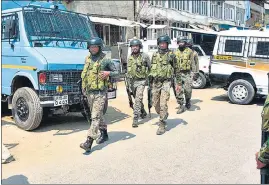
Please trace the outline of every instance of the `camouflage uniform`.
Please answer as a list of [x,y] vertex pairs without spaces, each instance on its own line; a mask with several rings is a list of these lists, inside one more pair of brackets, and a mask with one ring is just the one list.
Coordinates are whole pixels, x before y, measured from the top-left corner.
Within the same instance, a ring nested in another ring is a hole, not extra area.
[[[266,100],[265,103],[262,114],[262,129],[263,131],[268,133],[269,131],[269,95],[268,95]],[[269,137],[268,139],[264,144],[260,150],[260,152],[258,154],[258,160],[265,164],[269,165]]]
[[131,88],[134,93],[135,100],[134,109],[134,120],[133,127],[137,127],[137,123],[140,116],[144,118],[147,114],[144,108],[143,101],[143,95],[146,84],[146,80],[150,66],[150,60],[148,55],[144,53],[140,53],[137,57],[133,55],[131,55],[128,59],[128,64],[127,71],[128,69],[127,75],[130,80]]
[[[161,135],[165,132],[166,124],[165,120],[168,118],[168,106],[167,104],[170,98],[170,96],[171,80],[173,75],[174,69],[175,58],[172,52],[167,49],[168,50],[163,50],[159,49],[159,51],[154,53],[152,57],[149,77],[151,82],[152,90],[152,103],[160,117],[159,128],[157,131],[157,135]],[[169,44],[171,43],[170,38],[167,36],[160,36],[157,41],[157,42],[159,46],[159,42],[166,42]]]
[[192,68],[192,72],[195,73],[199,73],[199,61],[198,54],[195,50],[191,50],[193,51],[193,58],[192,62],[193,60]]
[[82,88],[85,89],[90,109],[91,109],[91,114],[92,122],[90,128],[88,132],[88,136],[94,139],[98,139],[98,130],[107,130],[107,127],[105,123],[103,112],[104,106],[106,99],[106,94],[108,82],[108,80],[103,80],[99,77],[99,73],[102,71],[111,71],[110,73],[110,77],[115,77],[118,73],[114,65],[110,59],[106,58],[104,53],[101,53],[99,56],[95,57],[90,55],[86,57],[85,63],[83,71],[81,75],[82,81]]
[[186,101],[190,100],[192,95],[192,80],[193,76],[191,72],[194,69],[196,69],[194,61],[193,54],[192,50],[186,47],[183,52],[178,49],[175,52],[175,54],[177,62],[177,66],[176,77],[178,84],[178,85],[182,86],[182,87],[181,91],[178,92],[177,90],[176,94],[176,98],[179,105],[182,106],[184,103],[184,94],[185,96]]

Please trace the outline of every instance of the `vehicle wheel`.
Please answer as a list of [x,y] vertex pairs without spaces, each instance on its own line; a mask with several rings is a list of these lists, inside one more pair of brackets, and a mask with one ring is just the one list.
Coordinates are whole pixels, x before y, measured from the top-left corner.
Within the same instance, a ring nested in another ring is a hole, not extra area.
[[231,102],[235,104],[245,105],[250,103],[253,99],[255,95],[255,91],[254,88],[251,83],[245,80],[240,79],[240,80],[233,81],[230,85],[228,89],[228,96]]
[[193,88],[196,89],[203,89],[206,85],[207,81],[205,75],[203,73],[199,72],[199,76],[197,80],[193,80],[192,85]]
[[30,88],[26,87],[22,87],[24,88],[19,88],[14,94],[12,101],[12,112],[13,118],[18,127],[28,131],[36,129],[40,124],[42,119],[43,114],[43,110],[41,106],[40,105],[40,101],[38,96],[34,90]]

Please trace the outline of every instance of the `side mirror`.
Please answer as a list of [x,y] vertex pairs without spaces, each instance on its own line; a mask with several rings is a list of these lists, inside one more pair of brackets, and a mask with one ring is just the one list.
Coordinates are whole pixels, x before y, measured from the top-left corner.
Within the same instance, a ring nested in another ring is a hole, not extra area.
[[7,19],[5,22],[5,34],[9,34],[5,36],[7,37],[5,38],[9,38],[9,44],[10,42],[10,38],[14,38],[15,37],[17,33],[16,32],[16,20],[11,19]]

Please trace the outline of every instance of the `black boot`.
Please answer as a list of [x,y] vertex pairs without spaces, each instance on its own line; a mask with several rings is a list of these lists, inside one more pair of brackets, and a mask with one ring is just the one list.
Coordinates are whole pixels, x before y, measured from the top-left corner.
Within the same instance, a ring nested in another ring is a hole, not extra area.
[[138,126],[138,120],[134,119],[133,122],[132,126],[133,128],[137,128]]
[[185,105],[187,109],[190,109],[191,108],[191,104],[190,99],[186,99],[186,105]]
[[180,114],[184,112],[185,111],[185,107],[182,105],[180,105],[178,110],[177,113],[178,114]]
[[96,143],[99,144],[103,143],[109,139],[108,137],[107,130],[101,130],[100,128],[100,133],[101,133],[100,137],[96,140]]
[[140,118],[141,117],[143,119],[145,119],[147,116],[147,112],[143,109],[141,112]]
[[161,135],[165,133],[166,131],[166,122],[165,121],[161,121],[159,125],[159,127],[156,133],[157,135]]
[[90,152],[91,150],[92,145],[94,140],[92,140],[94,139],[88,136],[86,141],[84,142],[86,143],[82,143],[81,142],[80,147],[86,151],[86,152]]

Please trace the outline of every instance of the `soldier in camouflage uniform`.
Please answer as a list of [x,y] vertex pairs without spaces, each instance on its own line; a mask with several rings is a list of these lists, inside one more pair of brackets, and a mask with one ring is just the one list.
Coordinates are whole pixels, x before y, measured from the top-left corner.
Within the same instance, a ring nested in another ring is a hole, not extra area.
[[135,99],[134,111],[134,115],[132,127],[138,127],[138,120],[141,115],[142,120],[143,119],[147,116],[147,114],[144,108],[143,101],[143,95],[146,84],[147,76],[148,78],[148,73],[150,66],[150,60],[149,56],[145,53],[140,52],[140,49],[142,49],[142,43],[139,39],[134,39],[130,42],[130,46],[132,50],[131,56],[128,58],[127,75],[130,81],[130,82]]
[[176,90],[176,98],[179,105],[179,110],[177,111],[177,115],[185,111],[185,109],[183,105],[184,103],[184,94],[185,96],[186,103],[185,105],[188,110],[191,106],[190,102],[192,93],[192,75],[191,71],[195,68],[193,60],[193,52],[189,47],[188,49],[187,44],[188,40],[187,37],[181,36],[177,38],[178,49],[174,53],[176,57],[176,70],[176,78],[178,83],[178,87]]
[[[90,152],[93,141],[96,140],[96,143],[99,144],[104,142],[108,140],[107,127],[105,123],[103,112],[104,106],[105,104],[108,85],[108,77],[115,77],[119,74],[112,61],[108,58],[106,56],[102,51],[103,42],[100,38],[96,37],[91,39],[90,39],[88,43],[90,54],[86,57],[85,62],[84,68],[81,75],[82,81],[82,88],[84,93],[87,97],[89,106],[91,111],[91,115],[92,121],[90,128],[88,131],[87,139],[85,143],[80,144],[80,148]],[[98,131],[99,129],[101,134],[98,139]]]
[[[257,168],[260,169],[264,167],[269,164],[269,138],[264,144],[263,146],[257,154],[256,152],[256,156]],[[269,131],[269,95],[268,95],[266,100],[264,106],[262,114],[262,128],[263,132],[268,133]]]
[[193,49],[193,39],[191,38],[192,39],[188,39],[187,42],[187,47],[189,47],[193,52],[192,68],[192,72],[193,80],[197,80],[199,77],[199,60],[198,56],[199,56],[197,52]]
[[153,54],[151,62],[150,75],[149,73],[150,84],[152,87],[152,101],[156,111],[159,115],[160,116],[159,121],[159,127],[157,131],[157,135],[160,135],[165,133],[166,129],[166,121],[165,121],[168,117],[168,107],[167,102],[169,101],[170,95],[171,80],[173,75],[173,70],[175,59],[175,58],[172,52],[168,49],[168,45],[171,44],[171,40],[169,36],[165,35],[166,36],[161,36],[157,39],[158,51]]

